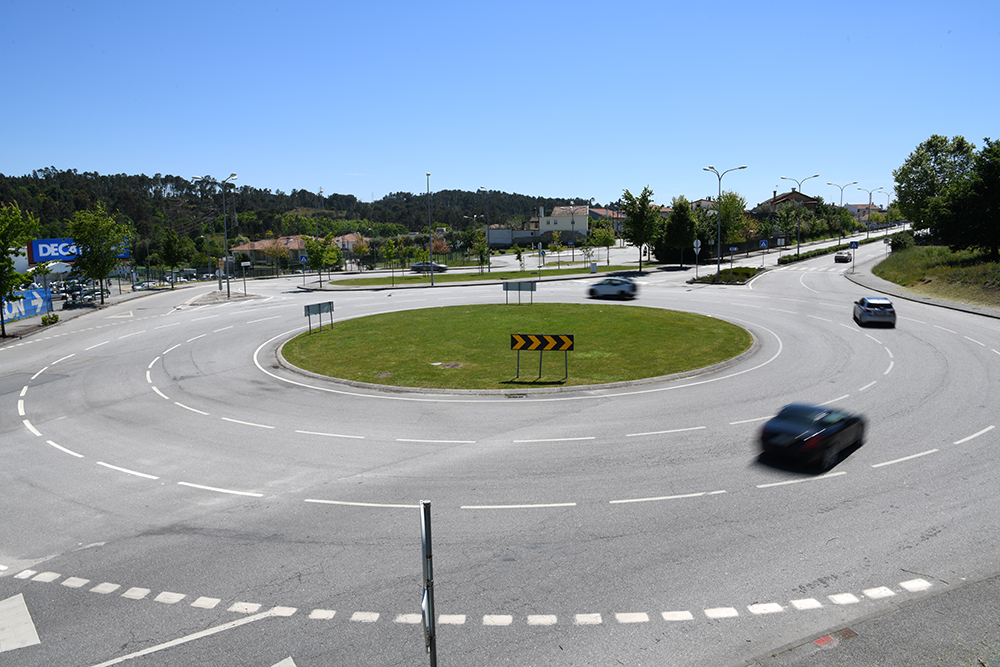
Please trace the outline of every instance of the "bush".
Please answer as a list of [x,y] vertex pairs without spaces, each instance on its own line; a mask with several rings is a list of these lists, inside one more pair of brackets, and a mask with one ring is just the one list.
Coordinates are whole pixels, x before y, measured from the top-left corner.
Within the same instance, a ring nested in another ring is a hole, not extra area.
[[43,326],[47,326],[58,322],[59,316],[55,313],[50,313],[42,315],[41,320]]

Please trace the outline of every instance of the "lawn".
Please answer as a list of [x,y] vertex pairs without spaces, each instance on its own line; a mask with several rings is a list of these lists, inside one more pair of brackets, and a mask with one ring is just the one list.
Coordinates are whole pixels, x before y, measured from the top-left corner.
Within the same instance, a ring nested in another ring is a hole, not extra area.
[[973,304],[1000,307],[1000,263],[990,262],[985,254],[969,250],[954,251],[942,246],[916,246],[893,252],[872,270],[875,275],[910,289],[918,293]]
[[[749,349],[753,339],[747,331],[723,320],[687,313],[643,307],[617,302],[595,304],[470,305],[397,312],[347,320],[296,337],[284,345],[282,352],[288,362],[318,374],[380,385],[448,389],[482,389],[495,390],[553,386],[576,386],[626,381],[690,371],[727,360]],[[543,352],[541,379],[539,375],[539,351],[520,352],[520,378],[516,377],[518,352],[511,350],[511,334],[570,334],[574,336],[574,352]],[[564,378],[567,353],[568,377]]]

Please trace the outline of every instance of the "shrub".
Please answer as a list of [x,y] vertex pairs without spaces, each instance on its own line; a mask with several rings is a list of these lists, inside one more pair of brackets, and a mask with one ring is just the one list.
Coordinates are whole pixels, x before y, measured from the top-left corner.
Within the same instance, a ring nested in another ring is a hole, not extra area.
[[55,313],[50,313],[42,315],[41,320],[43,326],[47,326],[58,322],[59,316]]

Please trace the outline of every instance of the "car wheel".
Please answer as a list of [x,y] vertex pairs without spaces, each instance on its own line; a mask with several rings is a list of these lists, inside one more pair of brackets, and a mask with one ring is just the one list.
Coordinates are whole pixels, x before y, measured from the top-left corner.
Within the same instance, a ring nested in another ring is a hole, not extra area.
[[824,451],[820,463],[820,471],[825,472],[831,469],[836,465],[838,458],[838,453],[832,446]]
[[589,296],[592,298],[596,298],[597,294],[596,290],[592,289],[590,290],[589,291]]

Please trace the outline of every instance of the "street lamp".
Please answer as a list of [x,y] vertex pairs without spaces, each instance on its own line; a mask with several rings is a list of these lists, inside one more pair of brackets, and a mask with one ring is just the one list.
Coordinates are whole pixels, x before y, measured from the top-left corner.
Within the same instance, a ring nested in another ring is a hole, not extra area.
[[732,171],[746,169],[746,165],[724,171],[720,173],[714,166],[711,165],[703,170],[716,174],[719,182],[718,197],[716,204],[717,222],[717,275],[721,274],[721,182],[724,175]]
[[433,250],[433,236],[431,218],[431,205],[429,184],[430,172],[426,172],[427,182],[427,201],[428,221],[429,243],[428,250],[429,248],[430,267],[431,287],[434,287],[434,273]]
[[488,273],[491,272],[491,253],[489,239],[489,231],[490,227],[489,216],[489,191],[484,187],[479,187],[478,192],[486,193],[486,222],[485,231],[487,255],[487,265]]
[[827,186],[828,185],[840,188],[841,194],[840,205],[841,211],[838,215],[838,227],[839,239],[838,243],[842,241],[842,224],[840,221],[840,213],[842,213],[843,205],[843,191],[845,187],[852,185],[856,185],[858,182],[855,181],[842,186],[835,184],[831,182],[827,182]]
[[890,220],[889,219],[889,208],[891,204],[891,193],[884,191],[881,193],[887,196],[886,216],[885,214],[886,221],[885,234],[887,237],[889,225]]
[[872,202],[872,193],[877,192],[883,190],[883,186],[879,186],[881,187],[871,190],[859,187],[858,190],[869,192],[869,202],[867,214],[869,219],[866,222],[866,239],[870,238],[870,234],[871,226],[870,217]]
[[[230,285],[228,268],[229,264],[228,231],[226,212],[225,195],[225,184],[237,180],[237,175],[234,171],[229,177],[220,182],[208,175],[201,177],[193,177],[193,182],[204,181],[218,186],[222,189],[223,199],[224,225],[224,254],[223,271],[226,275],[226,284],[227,300],[231,297]],[[219,280],[219,288],[221,292],[221,274]]]
[[[464,219],[473,219],[472,227],[474,231],[476,224],[476,219],[480,217],[485,217],[482,215],[474,214],[471,216],[463,216]],[[487,256],[487,264],[489,260],[488,253]],[[487,244],[487,254],[489,249]],[[481,272],[481,263],[480,265],[480,274]]]
[[570,205],[571,213],[571,262],[575,262],[575,201],[571,201]]
[[[799,180],[792,178],[782,176],[781,179],[790,180],[797,183],[799,193],[803,195],[801,184],[810,179],[820,176],[817,174]],[[801,240],[801,216],[800,213],[797,217],[797,248],[796,253],[798,256]]]

